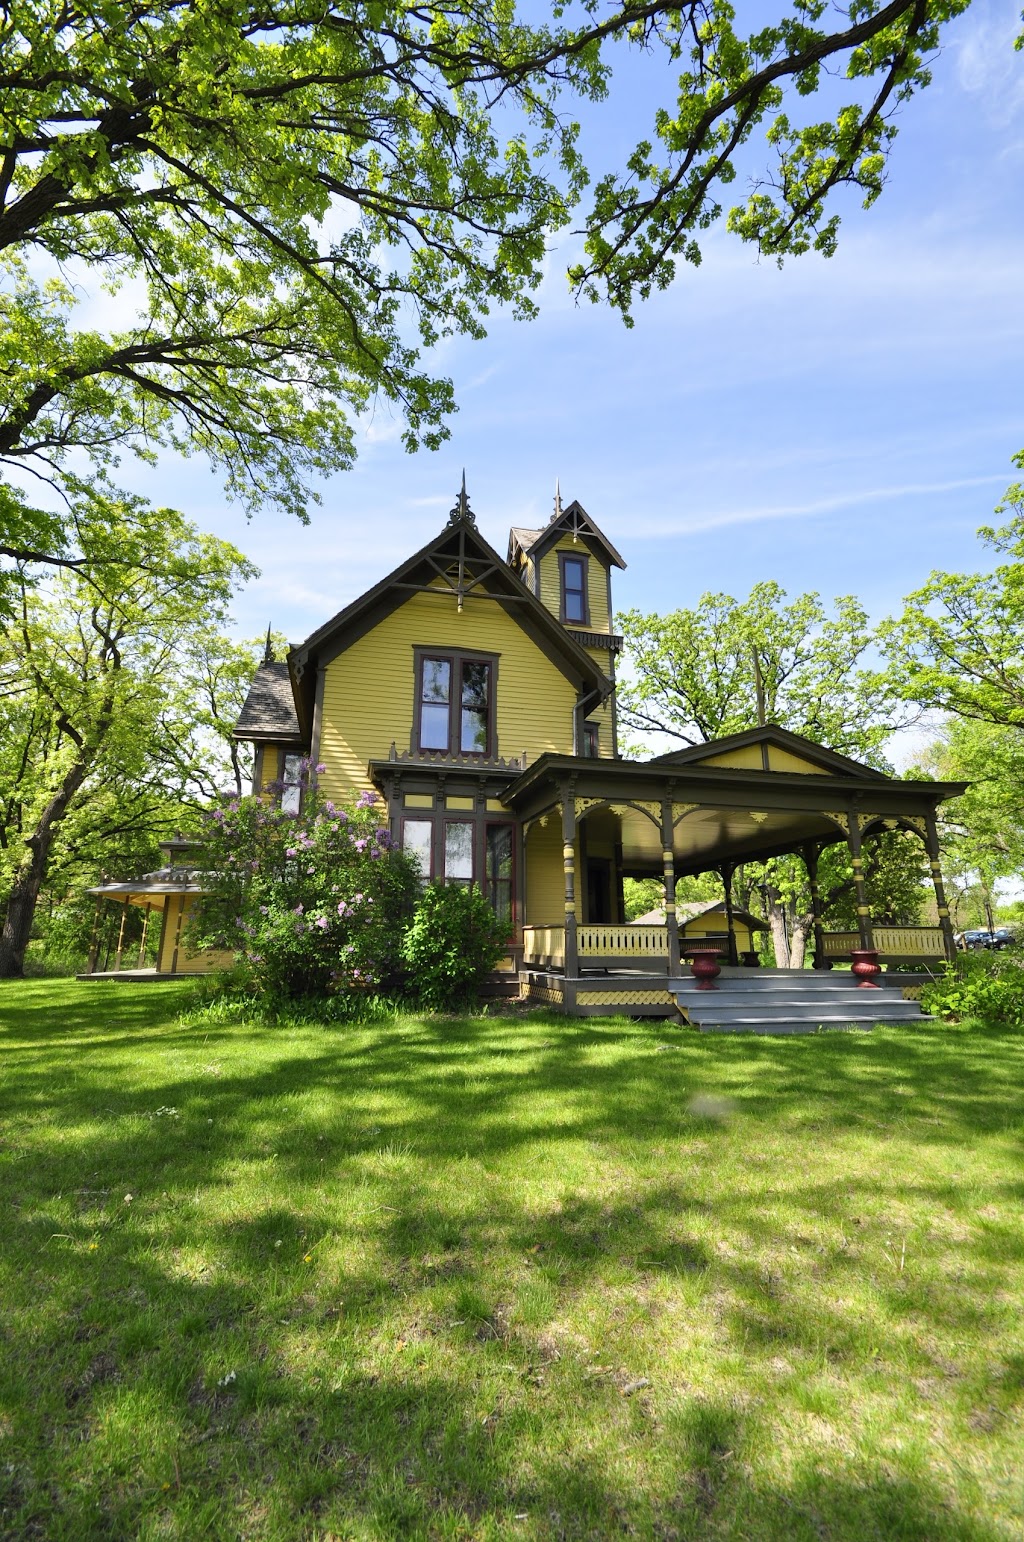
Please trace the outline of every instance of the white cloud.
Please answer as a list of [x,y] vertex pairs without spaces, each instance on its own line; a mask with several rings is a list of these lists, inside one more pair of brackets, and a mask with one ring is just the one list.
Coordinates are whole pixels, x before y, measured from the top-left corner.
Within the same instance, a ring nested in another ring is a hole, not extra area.
[[962,90],[981,99],[986,116],[995,126],[1006,127],[1024,111],[1024,55],[1015,51],[1014,44],[1021,31],[1021,19],[1018,4],[994,4],[987,0],[975,0],[955,43],[958,82]]
[[1005,475],[953,479],[942,482],[880,487],[839,494],[800,504],[785,504],[698,513],[654,524],[641,521],[631,527],[630,533],[632,540],[647,540],[714,529],[723,526],[792,518],[804,518],[876,502],[944,493],[956,490],[1006,481]]

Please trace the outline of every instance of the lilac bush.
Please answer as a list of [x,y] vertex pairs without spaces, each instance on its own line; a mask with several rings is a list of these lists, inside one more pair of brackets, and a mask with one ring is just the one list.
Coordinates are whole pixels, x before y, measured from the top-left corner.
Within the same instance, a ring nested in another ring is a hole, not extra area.
[[231,799],[208,815],[204,854],[204,894],[190,929],[192,945],[232,947],[251,987],[273,1000],[288,1001],[329,996],[352,996],[394,990],[402,971],[401,941],[419,890],[414,864],[394,846],[376,794],[364,791],[354,803],[340,807],[322,797],[315,784],[315,768],[303,765],[303,807],[297,815],[257,796]]

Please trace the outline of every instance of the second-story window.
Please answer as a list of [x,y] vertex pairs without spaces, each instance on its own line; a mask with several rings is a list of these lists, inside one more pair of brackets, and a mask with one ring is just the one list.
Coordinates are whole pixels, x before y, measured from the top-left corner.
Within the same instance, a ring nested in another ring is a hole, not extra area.
[[588,621],[586,558],[559,552],[561,575],[561,618],[565,623],[586,625]]
[[494,661],[457,655],[425,654],[419,658],[417,716],[415,735],[418,749],[422,751],[488,756],[494,752],[493,711]]

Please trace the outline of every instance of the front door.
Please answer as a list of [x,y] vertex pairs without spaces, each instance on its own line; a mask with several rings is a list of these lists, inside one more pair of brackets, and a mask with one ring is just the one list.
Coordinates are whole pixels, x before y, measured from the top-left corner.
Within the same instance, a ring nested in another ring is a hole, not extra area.
[[606,859],[588,859],[586,866],[587,910],[586,921],[590,924],[610,924],[612,916],[611,899],[611,863]]

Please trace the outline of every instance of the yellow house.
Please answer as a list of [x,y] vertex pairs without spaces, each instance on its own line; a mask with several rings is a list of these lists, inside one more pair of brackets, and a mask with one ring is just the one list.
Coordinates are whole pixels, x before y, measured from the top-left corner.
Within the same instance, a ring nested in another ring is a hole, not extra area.
[[[675,879],[682,874],[718,870],[726,897],[713,923],[728,968],[750,953],[750,920],[730,909],[730,880],[736,864],[794,850],[804,855],[814,888],[817,853],[836,840],[850,844],[858,888],[858,931],[830,936],[816,926],[816,964],[821,968],[867,948],[893,960],[941,958],[953,945],[939,874],[935,810],[960,785],[898,781],[772,725],[639,763],[620,757],[616,716],[616,662],[623,641],[613,631],[612,575],[625,562],[581,504],[557,502],[543,529],[512,529],[504,560],[478,530],[464,484],[447,523],[434,539],[277,661],[268,647],[234,731],[254,747],[254,789],[298,808],[302,759],[324,765],[318,781],[328,797],[342,802],[371,787],[383,800],[395,840],[416,858],[424,879],[477,884],[514,931],[505,971],[522,994],[575,1011],[661,1013],[673,1007],[672,982],[686,974],[687,918],[676,916]],[[893,824],[916,832],[929,848],[941,925],[874,934],[861,875],[861,838]],[[625,924],[622,878],[655,875],[664,883],[665,915],[657,925]],[[176,970],[203,965],[179,958]]]

